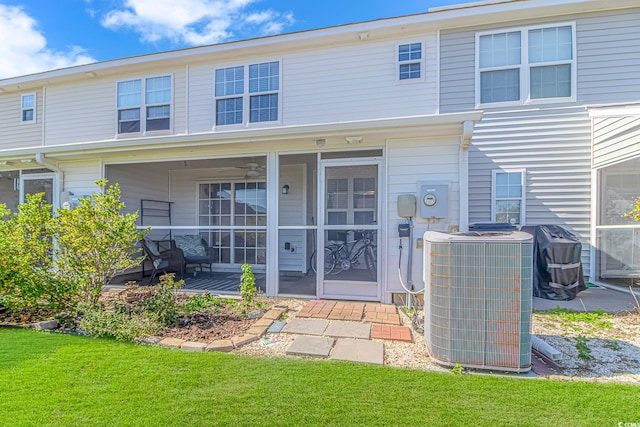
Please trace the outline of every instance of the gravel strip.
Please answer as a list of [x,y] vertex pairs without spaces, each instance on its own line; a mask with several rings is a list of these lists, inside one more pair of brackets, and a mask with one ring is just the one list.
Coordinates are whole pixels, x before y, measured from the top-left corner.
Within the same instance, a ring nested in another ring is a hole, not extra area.
[[[627,383],[640,385],[640,313],[628,313],[610,318],[611,328],[596,327],[592,325],[568,324],[551,316],[535,313],[533,317],[532,332],[562,353],[562,359],[556,363],[562,368],[562,373],[548,377],[555,379]],[[437,364],[429,358],[423,334],[412,328],[413,343],[384,340],[377,340],[384,343],[384,364],[391,367],[446,372],[450,370]],[[260,357],[294,357],[284,354],[287,348],[296,337],[289,334],[267,334],[260,340],[233,351],[233,353]],[[293,319],[307,301],[291,299],[277,301],[277,305],[287,307],[286,320]],[[576,338],[582,335],[588,339],[587,344],[591,352],[591,360],[579,359],[576,344]],[[400,310],[400,317],[403,325],[411,327],[411,320]]]

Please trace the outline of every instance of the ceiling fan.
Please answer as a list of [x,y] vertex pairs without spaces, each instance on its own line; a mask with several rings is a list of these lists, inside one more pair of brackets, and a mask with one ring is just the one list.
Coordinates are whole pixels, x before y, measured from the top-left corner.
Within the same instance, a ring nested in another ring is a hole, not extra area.
[[259,177],[264,176],[265,172],[265,166],[259,164],[252,159],[252,161],[238,168],[246,169],[245,178],[255,178]]

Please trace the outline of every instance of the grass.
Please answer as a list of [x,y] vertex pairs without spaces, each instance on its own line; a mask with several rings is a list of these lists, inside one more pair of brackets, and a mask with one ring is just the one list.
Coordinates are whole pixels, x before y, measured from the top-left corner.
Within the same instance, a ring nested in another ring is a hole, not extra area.
[[640,413],[639,386],[544,380],[529,380],[487,376],[442,374],[342,362],[283,359],[261,359],[217,353],[193,353],[84,337],[11,329],[0,330],[0,426],[125,426],[272,425],[284,426],[315,425],[517,425],[521,426],[566,425],[615,425],[619,422],[639,422],[631,415]]
[[613,328],[614,324],[611,320],[613,316],[601,309],[589,312],[581,312],[570,309],[558,307],[552,309],[543,311],[535,311],[537,313],[559,321],[563,328],[579,331],[592,332],[600,330],[605,330]]

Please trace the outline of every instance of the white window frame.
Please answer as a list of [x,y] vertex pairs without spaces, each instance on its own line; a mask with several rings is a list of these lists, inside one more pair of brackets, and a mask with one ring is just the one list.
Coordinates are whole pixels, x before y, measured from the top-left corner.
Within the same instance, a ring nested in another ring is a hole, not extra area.
[[[511,106],[571,102],[577,102],[577,51],[576,26],[575,22],[563,22],[493,30],[475,33],[475,96],[476,108]],[[519,32],[521,37],[521,53],[520,64],[483,69],[482,71],[492,71],[504,69],[519,69],[520,85],[520,95],[518,100],[510,101],[481,103],[480,50],[480,37],[495,34],[509,33],[510,32]],[[529,31],[560,27],[571,26],[572,38],[572,59],[559,61],[529,63],[529,47],[528,43]],[[530,76],[531,68],[567,64],[571,66],[571,96],[565,97],[539,98],[531,99]]]
[[[425,42],[422,40],[413,40],[411,41],[406,41],[395,44],[395,78],[396,82],[401,84],[421,82],[425,80]],[[411,59],[402,61],[399,57],[401,46],[418,44],[422,45],[420,51],[421,55],[420,59]],[[402,65],[410,65],[412,64],[419,64],[420,68],[420,77],[416,78],[400,79],[400,70]]]
[[[37,97],[36,93],[29,93],[25,94],[22,94],[20,100],[20,122],[24,124],[32,123],[36,123],[36,109]],[[27,97],[33,97],[33,106],[28,108],[24,108],[24,99]],[[24,120],[24,113],[29,110],[33,110],[33,115],[31,120]]]
[[[496,203],[499,201],[520,201],[520,223],[515,225],[520,227],[526,224],[526,169],[492,169],[491,186],[491,222],[497,222],[496,214],[497,216]],[[521,177],[521,197],[502,197],[498,198],[496,194],[496,185],[497,175],[503,173],[520,173]]]
[[[116,98],[115,102],[116,108],[116,136],[120,138],[141,135],[148,135],[169,134],[173,132],[174,108],[174,74],[161,74],[149,76],[132,78],[124,80],[120,80],[116,82]],[[169,103],[169,129],[147,130],[147,108],[154,107],[166,105],[166,103],[148,103],[146,98],[147,96],[146,92],[147,80],[155,78],[169,77],[171,83],[170,88],[171,93]],[[136,106],[118,107],[118,84],[131,81],[140,81],[140,104]],[[119,114],[121,110],[130,110],[138,108],[140,115],[140,128],[139,132],[128,132],[120,133],[119,118]]]
[[[282,124],[282,106],[283,102],[282,91],[283,67],[281,58],[271,58],[269,59],[262,59],[249,62],[227,64],[215,67],[213,74],[214,85],[213,94],[214,103],[213,124],[213,130],[229,130],[245,128],[268,127],[274,126]],[[273,62],[278,62],[278,89],[261,92],[250,92],[249,71],[251,66]],[[215,89],[215,77],[216,71],[243,66],[244,75],[243,80],[243,94],[216,96]],[[250,122],[251,106],[251,97],[261,95],[269,95],[274,94],[278,95],[277,120]],[[232,98],[242,98],[242,123],[217,125],[217,101]]]
[[[240,225],[236,224],[236,215],[242,216],[236,213],[236,192],[238,184],[259,183],[267,183],[266,177],[260,178],[239,179],[235,178],[212,180],[206,180],[198,181],[196,185],[196,205],[199,208],[196,210],[195,221],[199,234],[206,233],[208,238],[209,244],[212,245],[211,236],[217,232],[229,232],[230,237],[229,246],[230,256],[229,263],[220,263],[215,260],[213,264],[222,271],[236,271],[243,264],[235,259],[235,252],[236,248],[235,243],[236,233],[241,233],[246,231],[253,232],[263,232],[269,235],[268,226],[268,219],[271,214],[268,209],[265,215],[265,225]],[[211,218],[217,216],[209,214],[201,214],[199,209],[201,201],[211,201],[211,198],[203,199],[200,196],[200,185],[216,185],[219,184],[230,184],[231,199],[229,216],[230,221],[230,225],[200,225],[201,216]],[[268,258],[264,264],[259,263],[255,264],[251,263],[254,267],[254,271],[264,271],[269,262]],[[255,250],[264,249],[268,256],[268,242],[264,248],[255,245]],[[267,200],[268,200],[270,188],[266,184]],[[225,248],[223,245],[218,248]],[[243,248],[249,248],[247,245]]]

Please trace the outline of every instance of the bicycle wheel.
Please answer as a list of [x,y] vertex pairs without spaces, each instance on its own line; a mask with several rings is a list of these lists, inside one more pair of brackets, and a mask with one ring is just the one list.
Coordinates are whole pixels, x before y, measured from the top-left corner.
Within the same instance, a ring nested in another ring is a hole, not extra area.
[[377,258],[374,250],[372,245],[368,245],[365,249],[364,254],[365,262],[368,270],[373,281],[377,281]]
[[[329,248],[324,247],[324,275],[332,274],[331,273],[334,269],[336,265],[336,257],[333,251]],[[311,256],[310,261],[311,267],[314,272],[317,273],[317,260],[316,251],[314,251]]]
[[340,273],[340,272],[349,270],[352,266],[348,250],[344,245],[340,245],[339,247],[333,248],[332,255],[333,259],[333,263],[335,267],[332,273],[334,275]]

